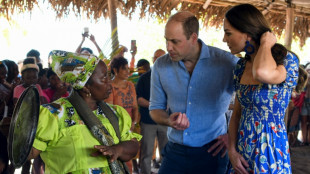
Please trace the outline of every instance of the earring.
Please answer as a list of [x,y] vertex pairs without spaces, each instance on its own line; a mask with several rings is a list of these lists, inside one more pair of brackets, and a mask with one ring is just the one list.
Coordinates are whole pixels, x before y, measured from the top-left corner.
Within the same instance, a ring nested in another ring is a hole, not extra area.
[[[254,45],[250,44],[250,42],[248,41],[246,41],[246,45],[244,49],[245,53],[249,55],[253,54],[255,50]],[[248,50],[250,47],[250,51]]]
[[90,92],[86,94],[87,97],[91,97],[91,93]]

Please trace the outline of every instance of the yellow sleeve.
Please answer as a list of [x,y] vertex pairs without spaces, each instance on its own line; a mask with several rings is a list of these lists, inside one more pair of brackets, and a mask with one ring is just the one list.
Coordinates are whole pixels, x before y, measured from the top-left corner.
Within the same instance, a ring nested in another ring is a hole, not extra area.
[[58,134],[58,119],[57,115],[52,114],[48,109],[42,106],[40,106],[40,111],[37,129],[35,138],[34,142],[33,147],[41,151],[45,151],[47,146],[47,143],[52,140],[55,139]]
[[121,141],[127,141],[135,138],[136,139],[139,141],[141,140],[142,136],[140,134],[134,133],[130,131],[132,121],[130,116],[126,110],[122,107],[117,105],[110,105],[116,112],[117,117],[118,115],[119,121],[119,126],[121,137]]

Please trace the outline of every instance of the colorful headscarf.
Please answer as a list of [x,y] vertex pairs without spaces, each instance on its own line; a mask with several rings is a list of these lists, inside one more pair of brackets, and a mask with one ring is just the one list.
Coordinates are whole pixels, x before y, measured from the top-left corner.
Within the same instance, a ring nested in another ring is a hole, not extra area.
[[100,60],[99,58],[94,55],[90,54],[90,55],[75,53],[57,50],[52,50],[54,51],[51,51],[49,56],[52,58],[52,62],[51,66],[53,70],[63,82],[66,82],[71,84],[74,89],[79,89],[83,88],[95,69]]

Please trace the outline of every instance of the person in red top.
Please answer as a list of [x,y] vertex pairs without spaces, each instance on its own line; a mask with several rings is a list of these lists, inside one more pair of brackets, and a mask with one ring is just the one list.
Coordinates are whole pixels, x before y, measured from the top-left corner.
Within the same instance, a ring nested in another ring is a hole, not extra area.
[[68,93],[69,85],[61,81],[54,71],[50,68],[47,73],[47,77],[49,81],[50,85],[49,85],[50,87],[42,91],[46,92],[45,93],[49,98],[50,102],[52,102],[62,97],[66,97],[69,96],[69,91]]

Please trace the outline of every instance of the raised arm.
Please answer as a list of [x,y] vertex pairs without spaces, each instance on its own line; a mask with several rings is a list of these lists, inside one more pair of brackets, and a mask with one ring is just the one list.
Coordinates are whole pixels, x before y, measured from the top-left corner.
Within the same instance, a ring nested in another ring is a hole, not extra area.
[[102,52],[101,48],[100,48],[95,39],[94,35],[91,35],[90,38],[91,41],[93,42],[97,49],[100,55],[101,51]]
[[252,73],[253,71],[253,77],[257,80],[263,83],[274,84],[278,84],[284,81],[286,77],[286,70],[284,66],[282,65],[277,65],[273,57],[271,52],[271,48],[273,47],[277,40],[274,34],[270,32],[266,32],[262,35],[261,40],[261,44],[258,50],[257,54],[254,59],[253,64]]
[[82,35],[82,40],[77,49],[76,48],[76,53],[80,53],[81,51],[82,46],[85,40],[85,37],[89,37],[88,36],[87,32],[86,35],[84,32]]

